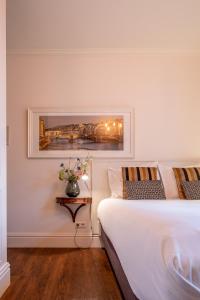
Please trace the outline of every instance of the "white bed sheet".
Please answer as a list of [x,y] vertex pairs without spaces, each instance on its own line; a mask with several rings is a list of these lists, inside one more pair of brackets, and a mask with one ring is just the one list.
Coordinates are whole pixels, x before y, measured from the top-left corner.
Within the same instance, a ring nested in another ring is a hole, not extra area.
[[132,289],[136,296],[141,300],[195,300],[200,299],[200,200],[190,201],[176,200],[129,200],[108,198],[101,201],[98,208],[98,216],[105,232],[111,241],[117,253],[125,273]]

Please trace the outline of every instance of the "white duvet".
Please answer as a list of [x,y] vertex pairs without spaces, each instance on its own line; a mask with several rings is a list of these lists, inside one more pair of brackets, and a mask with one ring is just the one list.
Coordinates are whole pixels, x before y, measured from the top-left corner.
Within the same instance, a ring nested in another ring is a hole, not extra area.
[[117,253],[130,285],[137,297],[141,300],[193,300],[200,299],[200,200],[191,201],[177,200],[125,200],[108,198],[100,202],[98,209],[98,215],[104,230],[111,241]]

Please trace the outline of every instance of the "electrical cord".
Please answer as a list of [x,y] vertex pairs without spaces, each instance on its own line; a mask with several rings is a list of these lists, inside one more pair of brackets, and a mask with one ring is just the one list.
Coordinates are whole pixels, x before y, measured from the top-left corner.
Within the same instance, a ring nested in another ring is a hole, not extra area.
[[[77,225],[76,228],[74,238],[74,243],[76,247],[76,248],[81,249],[86,249],[91,248],[94,238],[92,222],[92,216],[91,218],[92,211],[92,207],[90,203],[90,208],[89,212],[90,216],[90,228],[91,238],[88,246],[84,247],[80,246],[77,240],[77,239],[79,236],[77,235],[80,228]],[[91,185],[91,186],[90,188],[86,181],[84,181],[84,183],[92,199],[92,178],[90,183]],[[91,166],[90,164],[91,168],[91,174],[92,172],[92,160],[90,160]],[[90,236],[87,237],[90,238]]]
[[[90,224],[91,238],[88,246],[86,247],[81,247],[78,242],[77,240],[78,236],[79,235],[77,235],[80,228],[77,226],[76,225],[76,229],[74,237],[74,243],[76,247],[76,248],[81,249],[86,249],[91,248],[94,238],[93,229],[92,222],[91,211],[92,213],[91,204],[90,207],[90,212],[89,210],[90,218]],[[90,236],[87,237],[90,238]]]

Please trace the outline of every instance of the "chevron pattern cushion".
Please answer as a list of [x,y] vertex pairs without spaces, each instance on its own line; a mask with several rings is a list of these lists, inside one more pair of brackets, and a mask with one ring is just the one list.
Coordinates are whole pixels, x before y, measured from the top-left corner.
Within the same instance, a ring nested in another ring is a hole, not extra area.
[[186,197],[186,199],[191,200],[200,200],[200,180],[195,180],[197,181],[184,181],[182,184],[183,190]]
[[186,196],[185,191],[183,188],[183,182],[187,181],[189,182],[193,181],[197,181],[200,180],[200,167],[190,167],[186,168],[173,168],[174,173],[176,180],[178,190],[179,198],[182,199],[186,199]]
[[153,181],[147,180],[149,181],[137,181],[133,182],[131,181],[127,181],[125,182],[127,194],[127,199],[131,199],[135,200],[142,199],[166,199],[164,189],[161,180],[151,180]]

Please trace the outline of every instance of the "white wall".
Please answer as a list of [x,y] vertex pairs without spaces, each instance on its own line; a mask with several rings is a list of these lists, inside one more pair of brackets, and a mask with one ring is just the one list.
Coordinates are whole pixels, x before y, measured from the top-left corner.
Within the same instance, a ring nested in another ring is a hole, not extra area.
[[175,0],[171,1],[151,0],[89,0],[36,0],[32,1],[22,0],[9,0],[7,4],[7,37],[7,46],[13,49],[41,48],[65,49],[70,48],[115,48],[119,47],[139,49],[200,49],[200,0]]
[[[199,87],[200,71],[200,55],[171,53],[144,54],[132,53],[108,53],[99,51],[99,53],[44,54],[17,54],[13,53],[8,55],[8,123],[10,127],[10,144],[8,151],[8,219],[9,245],[55,245],[67,245],[60,236],[64,236],[69,239],[74,233],[74,226],[66,212],[55,204],[55,196],[62,191],[63,187],[57,180],[57,172],[61,159],[27,159],[27,107],[34,107],[83,107],[127,107],[133,107],[135,111],[135,160],[198,160],[200,156],[199,122],[200,102],[200,91]],[[97,232],[95,208],[100,198],[109,194],[108,187],[101,186],[101,176],[105,176],[105,170],[100,173],[100,164],[94,161],[93,172],[93,182],[94,208],[93,215],[95,226],[95,232]],[[88,209],[84,208],[80,213],[79,220],[88,220]],[[83,235],[87,235],[88,230],[83,231]],[[51,235],[50,239],[44,237]]]
[[6,18],[6,1],[0,0],[0,297],[8,286],[10,282],[10,267],[7,261],[7,216],[6,179],[6,28],[5,24]]

